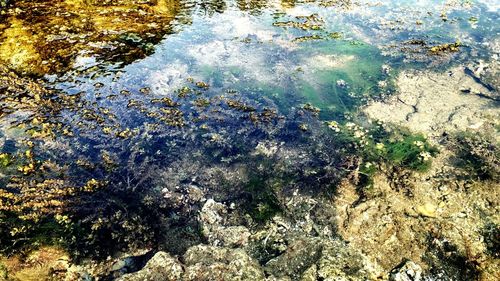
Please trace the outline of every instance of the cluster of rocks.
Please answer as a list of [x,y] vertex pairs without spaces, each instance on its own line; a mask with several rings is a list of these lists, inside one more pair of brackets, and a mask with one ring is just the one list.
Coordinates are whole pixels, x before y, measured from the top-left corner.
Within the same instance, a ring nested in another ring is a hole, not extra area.
[[[233,226],[225,224],[228,206],[210,199],[204,205],[199,215],[202,231],[207,243],[194,246],[188,249],[180,259],[161,251],[155,254],[142,270],[121,276],[118,280],[128,281],[137,280],[319,280],[365,280],[375,278],[381,270],[374,265],[359,251],[354,249],[340,239],[334,238],[323,238],[318,236],[310,235],[294,226],[281,217],[275,217],[262,231],[251,231],[245,226]],[[270,251],[274,251],[274,254],[263,257]]]

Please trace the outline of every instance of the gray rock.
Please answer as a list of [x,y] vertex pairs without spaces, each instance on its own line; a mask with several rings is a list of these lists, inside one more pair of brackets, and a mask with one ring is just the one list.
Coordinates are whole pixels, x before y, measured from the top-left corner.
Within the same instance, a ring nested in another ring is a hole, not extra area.
[[123,275],[121,278],[117,279],[119,281],[173,281],[180,280],[183,273],[183,268],[177,259],[172,257],[167,253],[161,251],[157,253],[149,260],[144,268],[137,272]]
[[264,272],[261,269],[257,261],[247,255],[245,251],[241,249],[233,249],[217,247],[206,245],[199,245],[189,248],[184,257],[186,269],[183,280],[201,281],[206,280],[265,280]]
[[390,280],[393,281],[418,281],[422,280],[422,268],[418,265],[411,261],[406,261],[406,262],[392,270],[390,276]]
[[302,238],[292,241],[283,254],[269,261],[266,265],[266,271],[277,277],[289,276],[295,279],[297,279],[320,258],[322,247],[321,239]]

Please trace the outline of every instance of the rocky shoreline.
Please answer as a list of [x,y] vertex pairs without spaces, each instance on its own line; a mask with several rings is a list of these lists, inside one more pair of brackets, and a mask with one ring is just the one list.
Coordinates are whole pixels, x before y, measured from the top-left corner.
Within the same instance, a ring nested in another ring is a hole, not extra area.
[[[104,261],[83,261],[73,264],[65,252],[54,248],[43,248],[28,255],[28,264],[14,258],[2,259],[0,280],[36,280],[33,274],[46,276],[47,280],[305,280],[497,280],[500,273],[500,261],[497,256],[500,219],[499,212],[498,174],[496,169],[491,179],[474,179],[470,172],[456,167],[455,133],[468,130],[484,136],[489,141],[494,153],[498,153],[498,123],[500,110],[496,104],[496,93],[471,77],[460,67],[441,73],[424,71],[402,72],[397,80],[399,92],[383,101],[374,102],[363,108],[366,115],[374,122],[393,123],[427,135],[430,141],[439,146],[440,152],[429,171],[423,173],[407,172],[397,174],[382,167],[369,188],[360,193],[359,188],[348,179],[343,180],[333,195],[313,194],[297,190],[291,194],[278,194],[286,204],[286,212],[272,216],[265,224],[256,224],[241,215],[234,203],[217,202],[197,186],[187,186],[185,198],[180,198],[178,192],[165,189],[164,197],[178,204],[192,204],[200,206],[195,218],[204,243],[191,246],[181,255],[170,254],[167,249],[145,249],[134,254],[124,253]],[[274,144],[261,144],[256,147],[256,153],[270,158],[279,151],[286,154]],[[498,154],[493,154],[491,166],[498,170]]]
[[[0,22],[4,38],[0,58],[11,65],[0,65],[1,119],[0,146],[16,148],[0,153],[0,184],[10,181],[11,173],[34,177],[32,181],[19,180],[0,192],[0,224],[17,227],[1,231],[2,244],[28,243],[25,249],[11,254],[8,244],[0,256],[0,281],[61,280],[71,281],[212,280],[315,281],[360,280],[426,281],[437,280],[500,280],[500,115],[498,39],[490,43],[494,56],[488,61],[483,60],[442,70],[395,70],[387,65],[373,67],[382,74],[376,87],[387,94],[365,98],[370,102],[357,110],[342,113],[337,121],[320,120],[322,110],[309,102],[293,107],[285,117],[277,110],[250,103],[235,90],[220,88],[211,92],[214,83],[191,79],[183,88],[168,90],[169,97],[155,98],[147,86],[138,90],[147,102],[130,99],[120,107],[116,99],[132,95],[126,88],[105,97],[102,83],[92,84],[97,103],[90,103],[82,93],[67,96],[64,91],[48,90],[44,79],[31,77],[35,74],[62,73],[79,64],[77,53],[102,55],[101,59],[130,63],[151,54],[164,35],[172,32],[174,20],[188,20],[197,11],[195,5],[182,12],[178,2],[145,0],[89,6],[80,14],[52,14],[51,1],[39,1],[30,15],[30,1],[24,1],[4,12],[11,16]],[[104,99],[128,113],[124,115],[134,121],[140,112],[146,118],[171,114],[170,126],[144,123],[145,130],[104,126],[102,132],[93,122],[122,119],[109,108],[95,106]],[[459,42],[442,44],[411,40],[406,43],[417,49],[422,62],[452,60],[464,46]],[[307,67],[312,68],[319,61],[323,70],[343,67],[355,62],[355,56],[314,55]],[[87,121],[75,133],[56,121],[70,108],[82,114],[73,116]],[[39,156],[53,148],[61,158],[78,155],[83,150],[91,156],[60,163]],[[90,177],[73,185],[63,185],[70,165]],[[49,236],[60,240],[43,241],[46,237],[25,226],[47,218]],[[331,86],[342,94],[355,96],[353,84],[340,79]],[[87,6],[84,0],[56,2],[58,9],[72,11]],[[189,128],[175,118],[183,115],[179,101],[196,110],[185,113],[194,120]],[[95,158],[87,143],[75,145],[72,138],[77,136],[104,149]],[[106,191],[106,180],[95,180],[93,173],[111,173],[112,186]],[[278,24],[295,26],[305,30],[320,28],[306,21],[301,24],[291,21]],[[321,1],[326,6],[349,6],[352,1]],[[110,32],[109,22],[119,22],[116,33]],[[298,67],[295,74],[299,77],[310,70]],[[59,24],[75,17],[70,27]],[[22,218],[11,224],[11,213]],[[156,115],[148,108],[161,105]],[[338,41],[345,34],[330,33]],[[120,158],[112,150],[119,151],[128,158]],[[409,161],[401,152],[414,154]],[[56,134],[63,136],[63,142],[57,142]],[[58,47],[44,48],[55,41]],[[69,236],[73,247],[64,244]],[[85,126],[95,129],[84,134]],[[395,92],[388,91],[394,81]],[[450,7],[460,1],[448,1]],[[0,1],[2,9],[7,1]]]

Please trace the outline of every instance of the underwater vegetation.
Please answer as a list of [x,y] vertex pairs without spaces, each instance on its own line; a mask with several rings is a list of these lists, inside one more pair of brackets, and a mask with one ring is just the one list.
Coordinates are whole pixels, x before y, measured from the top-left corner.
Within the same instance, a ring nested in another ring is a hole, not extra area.
[[359,153],[362,162],[360,163],[359,170],[361,177],[360,183],[367,186],[373,183],[371,178],[381,170],[381,166],[385,166],[384,170],[394,171],[390,169],[409,170],[419,172],[424,172],[428,170],[432,163],[432,158],[437,155],[438,149],[429,143],[426,137],[421,134],[415,134],[403,128],[395,128],[390,125],[379,122],[366,126],[362,126],[352,122],[341,124],[335,121],[331,121],[326,123],[335,135],[337,142],[343,143],[345,148],[352,151],[351,153]]
[[[452,168],[464,171],[453,183],[439,183],[439,190],[449,188],[452,195],[471,182],[498,182],[500,156],[494,135],[466,133],[430,137],[399,125],[369,119],[360,108],[371,101],[384,101],[401,90],[395,78],[408,69],[446,69],[469,60],[490,58],[495,51],[488,41],[499,29],[487,27],[496,16],[482,4],[463,1],[414,5],[409,1],[382,1],[378,3],[344,0],[295,1],[93,0],[0,1],[0,279],[16,277],[38,260],[33,253],[47,253],[47,259],[67,254],[72,263],[92,267],[95,279],[110,280],[143,268],[152,254],[163,251],[175,257],[175,264],[196,260],[196,249],[209,245],[219,250],[247,260],[252,269],[260,267],[269,276],[301,278],[310,273],[312,280],[327,280],[335,274],[364,278],[367,261],[380,258],[363,256],[364,249],[353,249],[338,230],[356,220],[354,208],[389,193],[412,198],[417,176],[427,177],[437,157],[452,155]],[[419,229],[415,237],[429,236],[420,273],[473,279],[480,275],[479,258],[443,238],[444,234]],[[435,197],[413,202],[415,210],[404,212],[404,219],[432,224],[453,197],[445,195],[441,204],[431,202]],[[481,235],[490,258],[498,249],[498,223],[485,217]],[[365,212],[391,211],[386,223],[400,229],[405,220],[389,217],[400,212],[398,202],[379,201]],[[129,268],[110,264],[126,255],[142,260]],[[468,75],[487,86],[476,67]],[[346,195],[349,207],[337,208],[339,195]],[[388,180],[387,191],[378,192],[381,178]],[[13,271],[12,260],[20,258],[25,264]],[[449,215],[457,220],[474,218],[461,213]],[[464,88],[462,94],[492,97]],[[39,267],[41,273],[58,275],[45,267]],[[392,268],[372,267],[387,275]],[[214,258],[202,257],[203,269]],[[478,68],[494,68],[494,64],[479,64]],[[348,220],[339,222],[345,211]]]

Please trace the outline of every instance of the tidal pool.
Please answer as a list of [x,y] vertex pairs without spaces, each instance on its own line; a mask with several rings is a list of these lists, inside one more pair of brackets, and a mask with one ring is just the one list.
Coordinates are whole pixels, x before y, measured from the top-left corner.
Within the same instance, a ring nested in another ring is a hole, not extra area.
[[[337,280],[341,276],[362,280],[388,277],[408,255],[384,261],[363,246],[353,255],[345,244],[328,244],[327,239],[347,239],[334,217],[341,217],[337,197],[347,202],[343,189],[349,181],[359,198],[350,205],[354,207],[381,196],[376,192],[381,174],[388,178],[391,187],[409,198],[419,198],[418,191],[411,191],[411,175],[432,173],[443,164],[441,155],[452,155],[451,140],[471,138],[436,126],[413,131],[410,114],[440,112],[429,105],[429,110],[418,104],[433,87],[421,88],[406,85],[434,79],[437,86],[449,83],[456,93],[489,99],[470,108],[455,101],[457,108],[476,109],[466,120],[495,142],[476,144],[491,152],[464,156],[465,148],[452,166],[474,168],[454,180],[494,182],[498,179],[498,110],[499,2],[459,0],[439,1],[371,1],[329,0],[307,1],[196,1],[192,0],[30,1],[0,1],[0,83],[0,250],[5,256],[29,252],[42,246],[59,246],[71,255],[75,265],[86,260],[121,259],[123,255],[140,256],[133,266],[116,269],[108,264],[85,275],[110,279],[140,270],[157,250],[184,257],[186,273],[195,244],[244,249],[251,265],[244,265],[244,281],[287,276],[294,280]],[[433,278],[476,278],[499,264],[477,258],[467,248],[437,262],[446,250],[421,243],[422,259],[419,274]],[[321,243],[323,257],[311,257],[299,265],[290,249],[305,236],[304,249]],[[183,275],[184,280],[236,280],[235,268],[224,268],[218,277],[199,273],[213,271],[208,267],[199,272]],[[349,258],[340,273],[324,265],[330,252],[341,248]],[[370,104],[388,104],[392,97],[414,111],[397,122],[398,107],[365,107]],[[415,215],[434,219],[437,206],[418,201]],[[497,217],[487,218],[488,234],[498,230]],[[387,119],[373,113],[379,108],[387,111]],[[483,120],[474,113],[483,110],[489,115]],[[304,279],[314,264],[314,279]],[[288,231],[296,236],[274,237],[279,233]],[[455,80],[429,73],[449,73]],[[368,271],[367,261],[377,264]],[[254,262],[257,274],[251,279]],[[366,269],[349,272],[349,267]]]

